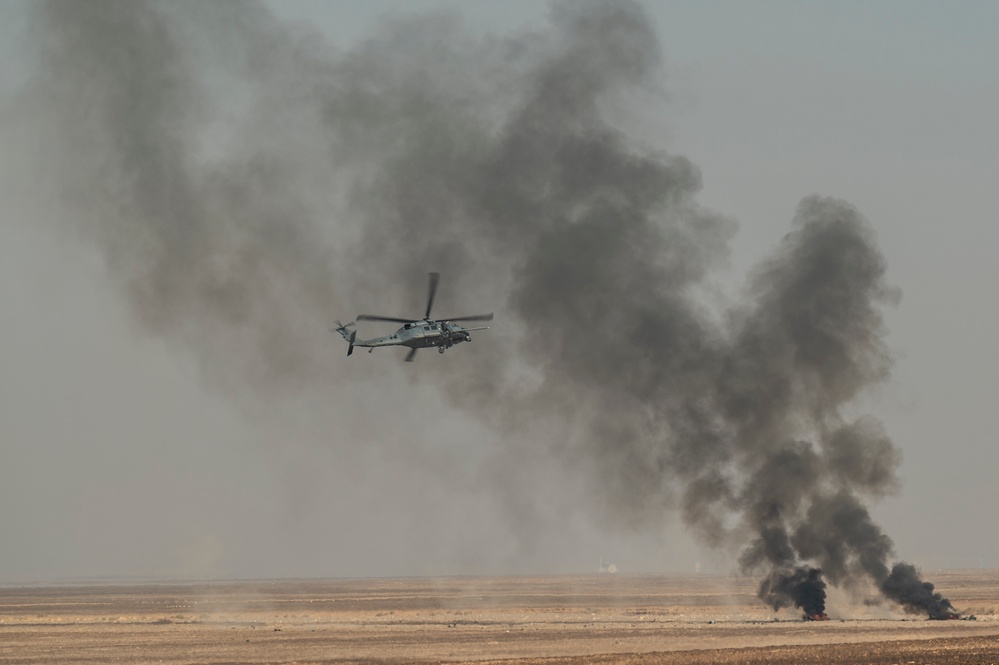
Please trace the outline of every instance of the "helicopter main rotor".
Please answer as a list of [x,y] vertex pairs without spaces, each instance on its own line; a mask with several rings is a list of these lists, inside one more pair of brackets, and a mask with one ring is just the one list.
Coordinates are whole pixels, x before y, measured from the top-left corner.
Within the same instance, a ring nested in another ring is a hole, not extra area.
[[429,320],[431,311],[438,286],[440,274],[436,272],[429,273],[428,292],[426,311],[425,310],[424,320]]
[[[429,275],[427,304],[423,321],[431,321],[430,316],[439,282],[440,277],[440,273],[432,271]],[[378,315],[362,314],[355,318],[359,321],[383,321],[401,323],[405,324],[416,322],[418,319],[399,317],[391,317]],[[488,321],[493,319],[493,313],[483,314],[458,317],[453,317],[441,319],[448,322],[459,321]]]

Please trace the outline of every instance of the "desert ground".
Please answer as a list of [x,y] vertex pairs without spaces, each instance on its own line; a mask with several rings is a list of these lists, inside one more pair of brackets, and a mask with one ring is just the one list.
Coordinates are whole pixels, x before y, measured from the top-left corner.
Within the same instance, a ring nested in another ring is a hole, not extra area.
[[832,621],[803,622],[796,611],[773,612],[755,599],[753,578],[712,575],[603,575],[528,577],[469,577],[341,580],[300,580],[14,587],[0,588],[0,663],[437,663],[441,662],[570,663],[999,663],[999,570],[925,572],[961,613],[976,615],[975,621],[932,621],[831,590],[827,609]]

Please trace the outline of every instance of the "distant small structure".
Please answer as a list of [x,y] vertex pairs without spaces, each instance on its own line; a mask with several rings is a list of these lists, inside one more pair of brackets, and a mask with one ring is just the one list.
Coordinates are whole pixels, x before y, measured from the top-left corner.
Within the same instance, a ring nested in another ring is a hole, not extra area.
[[617,566],[614,563],[606,562],[601,558],[599,562],[599,572],[601,573],[614,574],[618,572]]

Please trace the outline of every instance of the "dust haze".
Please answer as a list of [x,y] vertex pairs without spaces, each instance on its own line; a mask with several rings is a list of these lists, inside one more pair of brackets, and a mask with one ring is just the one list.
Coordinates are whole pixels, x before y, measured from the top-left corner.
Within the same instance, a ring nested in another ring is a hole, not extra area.
[[[725,297],[720,286],[737,223],[697,204],[702,174],[690,160],[635,141],[615,111],[660,82],[664,60],[655,32],[640,5],[616,2],[552,3],[547,24],[513,36],[477,36],[446,12],[394,19],[347,51],[305,27],[281,22],[258,3],[39,2],[30,5],[31,76],[2,111],[36,180],[22,197],[25,213],[96,249],[139,334],[163,341],[177,357],[193,358],[202,380],[254,423],[286,422],[296,444],[379,460],[415,495],[442,486],[473,489],[507,544],[468,545],[485,527],[450,535],[450,547],[470,547],[466,558],[521,557],[571,509],[607,533],[656,533],[676,514],[701,543],[765,578],[759,595],[776,608],[800,604],[790,580],[816,580],[814,565],[830,583],[864,594],[876,588],[908,609],[927,610],[917,573],[897,561],[892,542],[869,517],[866,503],[896,490],[900,454],[878,419],[853,409],[863,391],[888,379],[892,365],[882,311],[899,300],[871,224],[849,202],[817,196],[803,197],[784,237],[758,264],[738,298]],[[443,273],[437,313],[497,312],[493,328],[441,358],[422,353],[412,367],[397,367],[391,349],[348,359],[328,324],[367,311],[395,316],[420,315],[429,270]],[[467,452],[433,449],[436,422],[412,428],[424,406],[429,419],[453,412],[479,441]]]

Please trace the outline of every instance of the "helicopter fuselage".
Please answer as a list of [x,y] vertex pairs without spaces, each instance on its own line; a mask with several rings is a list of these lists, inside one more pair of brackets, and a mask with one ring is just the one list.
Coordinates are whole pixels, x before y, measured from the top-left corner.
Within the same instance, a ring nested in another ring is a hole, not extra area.
[[366,340],[355,340],[354,345],[363,347],[402,346],[413,348],[449,347],[462,342],[471,341],[470,330],[451,322],[422,320],[405,324],[392,335],[378,337]]

